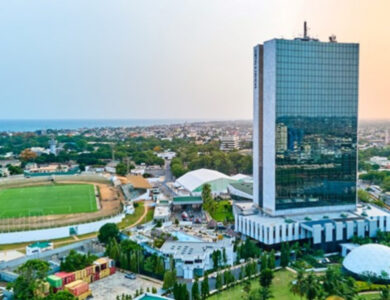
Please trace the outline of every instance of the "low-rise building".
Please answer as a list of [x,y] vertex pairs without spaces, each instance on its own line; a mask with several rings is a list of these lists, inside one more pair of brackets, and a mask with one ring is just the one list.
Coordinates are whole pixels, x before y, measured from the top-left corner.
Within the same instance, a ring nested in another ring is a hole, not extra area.
[[26,246],[26,254],[27,256],[32,255],[53,249],[53,243],[51,242],[45,241],[47,242],[37,242]]
[[236,200],[247,200],[245,201],[253,200],[253,183],[251,182],[243,182],[239,181],[237,182],[233,182],[228,185],[228,189],[231,199]]
[[76,174],[80,172],[80,170],[78,165],[71,166],[64,164],[50,164],[46,165],[39,165],[41,166],[34,165],[30,165],[29,168],[25,169],[24,174],[27,177],[43,176],[58,175],[72,175]]
[[171,215],[171,211],[169,205],[165,205],[159,204],[155,206],[153,219],[157,221],[160,221],[165,222],[169,221]]
[[226,265],[233,265],[234,261],[234,239],[225,238],[216,242],[192,241],[166,241],[160,249],[160,251],[164,254],[165,258],[166,268],[169,268],[170,263],[169,258],[173,256],[177,276],[186,279],[192,279],[196,276],[203,276],[207,270],[214,269],[213,261],[211,256],[213,252],[218,250],[226,253]]
[[230,151],[239,149],[239,139],[237,136],[233,135],[234,136],[224,136],[220,138],[220,150],[225,151]]
[[339,250],[339,244],[348,242],[353,236],[374,238],[379,230],[385,232],[390,232],[390,213],[386,210],[369,204],[363,205],[357,205],[356,210],[349,210],[338,212],[314,213],[290,215],[288,216],[271,216],[258,211],[257,207],[251,202],[242,203],[236,202],[233,206],[233,212],[235,216],[235,231],[252,238],[267,246],[271,246],[286,242],[305,240],[310,240],[315,248],[323,249],[326,252]]
[[205,184],[210,184],[212,194],[215,195],[227,194],[227,188],[228,184],[236,181],[229,176],[215,170],[205,169],[199,169],[192,171],[188,172],[176,180],[175,185],[178,189],[180,194],[182,189],[184,193],[189,193],[193,195],[200,195]]
[[157,153],[157,156],[164,159],[168,160],[172,160],[175,156],[176,158],[176,152],[170,151],[164,151],[166,152]]

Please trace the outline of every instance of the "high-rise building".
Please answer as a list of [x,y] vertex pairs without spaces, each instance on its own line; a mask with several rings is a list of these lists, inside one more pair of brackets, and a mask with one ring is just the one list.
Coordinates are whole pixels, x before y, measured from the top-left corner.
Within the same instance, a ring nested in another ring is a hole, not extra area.
[[354,43],[321,42],[307,37],[292,40],[274,39],[254,47],[254,182],[255,180],[254,201],[267,213],[274,215],[294,214],[302,211],[322,211],[350,209],[356,206],[357,127],[358,99],[359,45]]
[[337,243],[348,241],[353,235],[374,237],[378,230],[390,232],[390,214],[382,209],[366,204],[357,204],[357,148],[359,44],[353,43],[338,43],[334,36],[330,37],[329,42],[322,42],[307,36],[305,23],[304,38],[286,39],[272,39],[254,47],[254,117],[253,140],[253,202],[235,202],[233,211],[235,216],[235,230],[269,246],[288,241],[311,240],[314,246],[331,251],[337,250]]

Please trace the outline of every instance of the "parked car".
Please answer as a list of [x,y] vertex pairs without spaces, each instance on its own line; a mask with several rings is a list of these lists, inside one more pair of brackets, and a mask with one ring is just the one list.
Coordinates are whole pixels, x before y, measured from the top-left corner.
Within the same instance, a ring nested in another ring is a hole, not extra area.
[[133,280],[136,279],[136,275],[133,273],[127,273],[126,275],[125,273],[125,278]]

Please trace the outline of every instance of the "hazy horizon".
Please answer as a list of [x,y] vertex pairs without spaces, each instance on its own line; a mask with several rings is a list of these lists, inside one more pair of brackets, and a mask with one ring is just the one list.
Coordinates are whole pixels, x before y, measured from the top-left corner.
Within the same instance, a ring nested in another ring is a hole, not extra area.
[[390,67],[390,20],[388,16],[390,1],[380,0],[374,2],[349,0],[342,1],[332,0],[309,1],[299,0],[257,1],[253,0],[235,1],[222,0],[206,1],[149,0],[139,1],[121,0],[111,1],[73,0],[51,1],[47,0],[0,2],[0,35],[2,42],[0,53],[0,97],[1,101],[0,118],[4,120],[87,119],[167,119],[252,120],[252,54],[254,45],[276,37],[290,39],[302,35],[303,20],[308,21],[310,35],[326,42],[330,35],[335,34],[340,42],[360,42],[359,114],[360,120],[390,120],[390,87],[387,74]]

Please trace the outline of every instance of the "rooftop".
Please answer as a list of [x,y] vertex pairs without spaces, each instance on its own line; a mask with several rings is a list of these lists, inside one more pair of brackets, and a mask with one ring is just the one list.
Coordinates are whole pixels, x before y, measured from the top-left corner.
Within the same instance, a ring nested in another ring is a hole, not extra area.
[[233,188],[238,190],[246,194],[251,195],[253,194],[253,183],[249,182],[232,182],[234,183],[230,183],[230,187],[231,185]]
[[343,267],[349,271],[355,274],[359,275],[363,275],[366,273],[374,274],[379,277],[382,276],[382,272],[390,273],[390,247],[378,244],[367,244],[353,249],[345,258],[343,262]]
[[151,189],[152,187],[151,185],[143,176],[139,175],[128,175],[126,178],[129,184],[130,183],[134,188],[145,189]]
[[228,176],[220,172],[214,170],[206,169],[199,169],[197,170],[191,171],[178,178],[176,182],[189,191],[192,191],[206,183],[209,182],[220,179],[228,179],[233,180]]
[[220,248],[229,246],[232,241],[226,238],[217,242],[198,242],[192,241],[188,242],[180,241],[166,241],[160,249],[162,253],[171,255],[172,254],[175,259],[189,260],[194,259],[200,257],[205,257],[209,252]]
[[155,294],[145,293],[133,299],[136,300],[173,300],[172,298],[168,298],[163,296],[160,296]]
[[197,202],[202,203],[203,201],[201,196],[176,196],[178,197],[173,197],[173,203],[193,202]]
[[27,246],[30,248],[46,248],[51,246],[53,244],[50,242],[46,241],[44,242],[36,242]]

